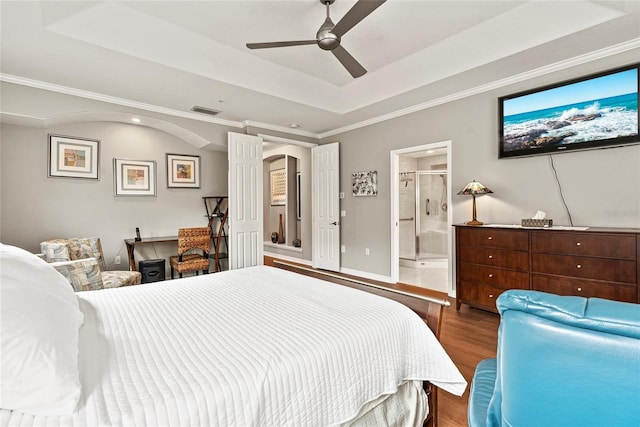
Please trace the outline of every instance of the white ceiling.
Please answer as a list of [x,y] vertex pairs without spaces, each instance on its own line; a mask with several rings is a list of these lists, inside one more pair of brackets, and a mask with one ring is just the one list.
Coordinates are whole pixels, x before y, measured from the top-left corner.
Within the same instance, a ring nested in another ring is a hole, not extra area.
[[[2,81],[50,89],[83,97],[192,117],[207,117],[188,112],[194,104],[222,111],[216,118],[224,123],[250,123],[285,128],[292,123],[300,124],[299,134],[320,136],[385,116],[495,80],[513,78],[532,69],[541,69],[591,53],[640,47],[640,1],[521,1],[389,0],[343,36],[342,44],[369,72],[354,80],[331,54],[313,45],[249,51],[244,43],[312,39],[325,18],[325,8],[318,0],[261,1],[55,1],[33,2],[1,0],[0,5]],[[19,113],[44,119],[71,112],[68,105],[34,108],[32,112],[24,104]],[[351,0],[337,0],[331,7],[331,17],[335,23],[356,3]]]

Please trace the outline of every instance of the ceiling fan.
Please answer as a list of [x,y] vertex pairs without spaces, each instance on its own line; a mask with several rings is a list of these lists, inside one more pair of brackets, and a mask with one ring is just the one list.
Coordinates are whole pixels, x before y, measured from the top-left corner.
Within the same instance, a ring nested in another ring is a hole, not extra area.
[[330,18],[330,6],[336,0],[319,0],[326,8],[327,18],[317,32],[316,39],[310,40],[257,43],[246,43],[248,49],[259,49],[304,45],[317,44],[321,49],[331,51],[334,55],[354,78],[364,75],[367,71],[354,57],[349,54],[345,48],[340,45],[341,37],[362,20],[385,2],[387,0],[359,0],[336,25]]

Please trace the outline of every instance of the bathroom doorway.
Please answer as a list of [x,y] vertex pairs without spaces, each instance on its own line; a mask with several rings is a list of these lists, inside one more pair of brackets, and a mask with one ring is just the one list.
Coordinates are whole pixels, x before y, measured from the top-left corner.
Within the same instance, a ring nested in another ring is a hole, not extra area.
[[[449,143],[445,142],[406,149],[392,152],[392,169],[397,177],[393,186],[396,190],[392,197],[393,211],[397,210],[397,215],[392,228],[395,232],[392,240],[397,246],[392,263],[392,274],[397,282],[415,285],[442,292],[449,293],[452,288],[450,283],[451,271],[450,263],[451,255],[451,226],[449,172],[450,168]],[[393,266],[397,266],[397,277],[395,274]]]

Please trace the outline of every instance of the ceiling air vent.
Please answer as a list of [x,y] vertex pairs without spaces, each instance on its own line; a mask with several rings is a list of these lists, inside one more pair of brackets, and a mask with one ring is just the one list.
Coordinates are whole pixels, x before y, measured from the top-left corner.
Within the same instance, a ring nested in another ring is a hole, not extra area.
[[215,110],[213,109],[200,106],[195,106],[191,107],[191,111],[193,111],[199,113],[210,115],[214,116],[222,112],[219,110]]

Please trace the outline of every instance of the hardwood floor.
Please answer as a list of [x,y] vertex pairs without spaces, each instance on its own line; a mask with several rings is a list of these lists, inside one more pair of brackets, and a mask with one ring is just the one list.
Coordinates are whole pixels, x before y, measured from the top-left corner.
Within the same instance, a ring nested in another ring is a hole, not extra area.
[[439,427],[460,427],[467,426],[467,409],[470,385],[477,363],[483,359],[496,356],[497,340],[497,334],[499,323],[499,315],[473,308],[463,304],[459,312],[455,310],[455,300],[450,299],[451,306],[444,308],[440,337],[440,341],[451,358],[468,382],[468,387],[462,397],[455,396],[442,390],[438,391],[438,421]]

